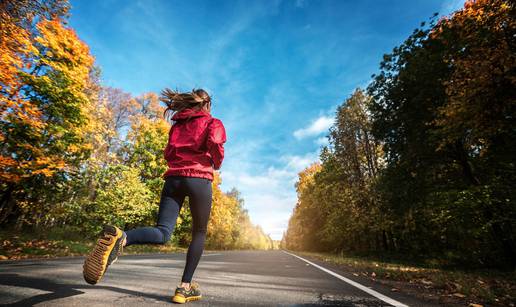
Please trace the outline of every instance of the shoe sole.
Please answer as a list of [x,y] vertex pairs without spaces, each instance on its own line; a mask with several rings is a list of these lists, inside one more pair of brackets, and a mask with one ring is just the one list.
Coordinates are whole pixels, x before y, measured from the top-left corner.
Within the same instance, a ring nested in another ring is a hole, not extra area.
[[[83,267],[83,275],[86,282],[93,285],[100,281],[106,271],[108,266],[117,260],[118,252],[121,248],[123,241],[124,233],[119,229],[113,226],[104,226],[101,238],[98,240],[96,245],[92,251],[85,260]],[[116,252],[112,253],[116,245]]]
[[187,297],[187,298],[181,295],[175,295],[174,297],[173,295],[172,301],[175,303],[183,304],[190,301],[200,300],[203,297],[201,296],[195,296]]

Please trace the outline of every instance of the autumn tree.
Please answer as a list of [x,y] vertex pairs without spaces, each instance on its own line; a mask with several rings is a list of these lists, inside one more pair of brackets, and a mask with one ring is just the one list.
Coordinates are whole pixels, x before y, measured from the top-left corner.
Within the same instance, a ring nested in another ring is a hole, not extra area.
[[317,196],[314,192],[314,177],[321,169],[321,165],[317,164],[313,164],[299,173],[299,179],[296,185],[296,189],[298,196],[298,201],[290,218],[287,231],[285,235],[286,247],[290,249],[303,250],[313,250],[318,248],[318,226],[322,226],[322,219],[317,207],[319,203]]
[[386,236],[387,224],[379,209],[380,203],[374,189],[381,162],[381,146],[371,134],[371,119],[367,109],[371,99],[359,88],[336,110],[335,124],[331,127],[329,136],[330,146],[324,148],[321,154],[321,164],[314,164],[300,173],[296,187],[298,194],[298,202],[291,217],[285,239],[287,248],[332,251],[366,251],[386,249],[386,244],[380,245],[381,240]]
[[[163,109],[156,93],[149,92],[136,97],[120,89],[102,86],[101,67],[93,65],[94,60],[87,45],[81,41],[70,27],[66,26],[69,8],[68,2],[63,0],[0,1],[0,225],[7,226],[15,224],[21,228],[31,226],[42,232],[51,227],[65,227],[67,233],[81,233],[88,237],[96,235],[104,223],[127,228],[153,224],[156,218],[163,182],[162,176],[168,166],[162,155],[171,125],[163,117]],[[213,215],[209,225],[208,244],[216,248],[268,248],[270,240],[259,227],[252,224],[237,191],[223,193],[220,189],[220,179],[217,174],[214,183]],[[173,239],[177,244],[188,245],[190,236],[191,219],[187,199],[179,216]]]
[[[88,156],[90,148],[83,142],[85,128],[88,124],[88,115],[86,111],[89,101],[84,91],[89,81],[89,73],[93,63],[93,59],[86,44],[79,40],[74,31],[64,26],[63,22],[55,12],[60,12],[59,8],[53,11],[23,15],[23,7],[4,5],[2,11],[2,28],[8,31],[2,31],[2,48],[8,50],[5,54],[7,61],[2,61],[0,121],[0,136],[3,141],[0,151],[1,159],[2,197],[0,222],[5,220],[12,212],[29,210],[37,195],[35,188],[52,187],[56,180],[66,180],[65,173],[69,172]],[[14,207],[22,201],[27,204],[22,207]],[[38,20],[34,25],[33,20]]]
[[373,132],[385,145],[387,168],[380,179],[379,189],[386,204],[400,219],[394,225],[398,247],[413,254],[441,253],[445,250],[470,263],[482,263],[501,264],[505,254],[505,262],[514,264],[515,252],[514,224],[515,218],[514,192],[511,187],[515,182],[513,157],[515,152],[514,117],[514,4],[507,0],[467,1],[464,9],[414,32],[403,44],[384,57],[380,71],[369,88],[374,102],[370,108],[374,119]]
[[448,81],[444,82],[447,102],[436,111],[436,134],[442,136],[438,150],[449,150],[454,152],[456,164],[460,165],[466,187],[457,202],[461,204],[465,202],[472,204],[481,200],[481,204],[474,208],[490,228],[493,240],[498,240],[507,259],[516,265],[516,240],[514,231],[516,224],[515,193],[513,186],[516,181],[516,172],[514,161],[516,154],[516,134],[514,129],[516,122],[516,47],[514,40],[516,33],[516,7],[513,2],[499,0],[495,1],[468,1],[463,9],[439,24],[432,36],[441,41],[446,47],[445,61],[453,70]]
[[467,1],[463,9],[438,20],[433,18],[428,25],[424,23],[390,54],[386,54],[366,93],[357,90],[338,110],[335,124],[330,130],[330,145],[321,152],[321,168],[305,186],[307,170],[300,174],[298,188],[303,186],[283,241],[287,248],[375,253],[385,251],[415,258],[433,258],[448,263],[476,266],[514,266],[516,257],[516,212],[514,188],[515,176],[516,137],[514,133],[515,103],[515,7],[512,2],[500,0]]

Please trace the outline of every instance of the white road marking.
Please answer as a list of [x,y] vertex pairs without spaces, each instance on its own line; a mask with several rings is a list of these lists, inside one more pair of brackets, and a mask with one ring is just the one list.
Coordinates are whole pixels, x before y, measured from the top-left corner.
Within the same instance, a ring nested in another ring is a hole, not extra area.
[[223,254],[220,253],[211,253],[207,254],[204,254],[202,255],[203,257],[206,256],[221,255]]
[[334,272],[316,264],[308,260],[294,254],[281,250],[285,253],[298,258],[327,273],[353,286],[379,299],[393,306],[398,307],[409,307],[409,306],[391,298],[371,289],[360,284],[354,281],[340,275]]

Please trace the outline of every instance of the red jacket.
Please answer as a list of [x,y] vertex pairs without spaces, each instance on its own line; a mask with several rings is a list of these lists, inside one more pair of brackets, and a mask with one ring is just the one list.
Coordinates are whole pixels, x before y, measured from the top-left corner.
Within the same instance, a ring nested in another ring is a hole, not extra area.
[[172,176],[198,177],[213,180],[213,170],[219,170],[224,157],[224,150],[223,145],[226,141],[226,135],[224,126],[220,120],[201,110],[187,109],[175,114],[172,118],[174,122],[169,133],[169,139],[164,151],[164,157],[168,164],[168,169],[163,175],[163,177]]

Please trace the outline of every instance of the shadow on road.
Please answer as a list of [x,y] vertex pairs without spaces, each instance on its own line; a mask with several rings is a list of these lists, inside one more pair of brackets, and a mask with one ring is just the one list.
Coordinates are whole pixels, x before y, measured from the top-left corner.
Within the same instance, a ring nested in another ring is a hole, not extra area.
[[[56,283],[56,282],[48,279],[23,276],[16,274],[0,274],[0,285],[22,287],[37,289],[50,293],[39,294],[10,304],[0,304],[0,306],[32,306],[39,303],[70,297],[84,293],[82,289],[102,289],[116,292],[137,297],[142,297],[152,299],[157,301],[169,303],[170,298],[111,286],[96,286],[77,284]],[[360,306],[377,307],[385,305],[378,301],[359,298],[352,299],[352,297],[335,299],[330,299],[323,297],[319,297],[319,302],[315,303],[307,304],[284,305],[278,304],[278,306],[298,307],[317,306],[330,306],[349,307]],[[237,305],[218,302],[222,305],[230,306]]]
[[0,285],[23,287],[37,289],[52,293],[47,293],[33,296],[29,298],[23,299],[15,303],[9,304],[0,304],[0,306],[32,306],[39,303],[52,300],[69,297],[85,293],[80,289],[104,289],[129,295],[150,298],[159,301],[169,302],[168,297],[164,297],[116,287],[108,286],[97,286],[57,283],[51,280],[46,279],[23,276],[16,274],[0,274]]

